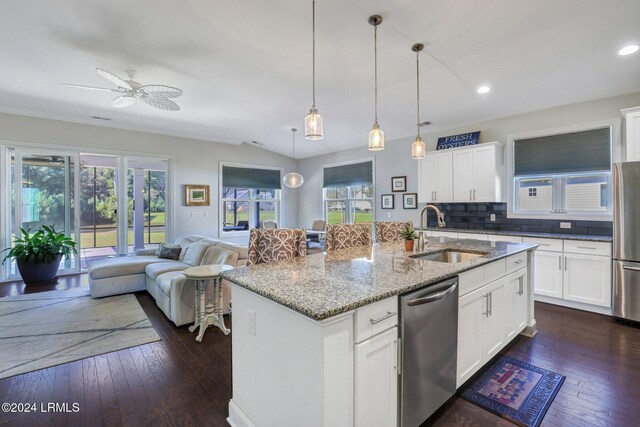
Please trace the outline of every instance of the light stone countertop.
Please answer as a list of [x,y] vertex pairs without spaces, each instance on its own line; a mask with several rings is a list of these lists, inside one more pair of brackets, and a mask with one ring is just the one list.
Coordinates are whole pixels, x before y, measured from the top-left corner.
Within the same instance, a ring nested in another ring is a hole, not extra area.
[[[305,256],[286,261],[249,266],[222,272],[220,277],[318,321],[323,320],[395,295],[399,295],[455,276],[462,272],[520,252],[535,249],[537,245],[525,243],[491,242],[487,241],[456,239],[446,239],[442,242],[430,239],[423,254],[405,253],[402,242],[384,243]],[[444,263],[411,258],[408,256],[441,252],[446,249],[488,254],[481,257],[455,264]]]
[[536,232],[514,231],[504,231],[481,229],[474,229],[446,228],[427,227],[427,231],[435,231],[459,233],[485,234],[490,235],[500,235],[524,237],[561,239],[566,240],[590,241],[605,242],[613,242],[613,236],[590,235],[570,234]]

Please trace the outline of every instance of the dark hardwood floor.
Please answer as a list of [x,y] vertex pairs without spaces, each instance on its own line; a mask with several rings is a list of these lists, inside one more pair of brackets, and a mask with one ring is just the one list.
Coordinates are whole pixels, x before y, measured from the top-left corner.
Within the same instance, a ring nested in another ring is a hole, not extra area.
[[[202,343],[197,343],[185,327],[176,328],[156,306],[152,297],[144,291],[135,295],[163,340],[156,342],[0,380],[0,402],[36,402],[79,403],[80,411],[76,413],[46,413],[14,414],[0,413],[0,426],[139,426],[226,426],[227,403],[231,396],[231,340],[215,328],[208,330]],[[533,339],[521,337],[504,354],[565,375],[567,379],[545,417],[543,426],[640,426],[640,328],[614,322],[604,316],[544,304],[535,303],[539,334]],[[514,426],[512,424],[455,396],[425,424],[433,426]],[[86,285],[86,276],[69,276],[61,279],[58,284],[30,288],[18,283],[0,284],[0,296],[56,289],[64,289]]]

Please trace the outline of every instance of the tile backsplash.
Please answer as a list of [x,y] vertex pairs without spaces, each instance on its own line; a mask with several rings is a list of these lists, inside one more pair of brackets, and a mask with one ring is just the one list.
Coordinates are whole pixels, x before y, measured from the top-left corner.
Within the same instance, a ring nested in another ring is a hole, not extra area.
[[[570,234],[610,236],[613,234],[613,221],[580,221],[567,219],[559,220],[507,218],[507,203],[441,203],[436,205],[445,215],[445,220],[448,228],[456,228],[474,230],[512,231]],[[428,226],[433,227],[438,226],[434,214],[429,212]],[[560,228],[560,222],[571,222],[571,228]],[[491,214],[495,214],[495,222],[490,220]]]

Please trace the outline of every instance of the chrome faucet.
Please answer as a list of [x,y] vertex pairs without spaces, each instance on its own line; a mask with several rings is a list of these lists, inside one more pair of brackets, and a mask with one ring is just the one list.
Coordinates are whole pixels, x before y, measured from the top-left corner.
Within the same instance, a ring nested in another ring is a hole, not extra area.
[[435,212],[437,217],[438,227],[441,228],[445,227],[446,225],[444,218],[444,214],[434,205],[428,204],[421,209],[420,214],[420,222],[418,234],[418,250],[423,251],[425,247],[424,228],[423,217],[428,217],[428,210],[431,209]]

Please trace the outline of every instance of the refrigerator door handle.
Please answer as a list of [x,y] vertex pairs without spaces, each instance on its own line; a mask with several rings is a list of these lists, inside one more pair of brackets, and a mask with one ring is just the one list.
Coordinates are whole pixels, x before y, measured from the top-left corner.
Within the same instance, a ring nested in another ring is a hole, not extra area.
[[626,270],[640,271],[640,267],[634,267],[626,265],[623,265],[623,269]]

